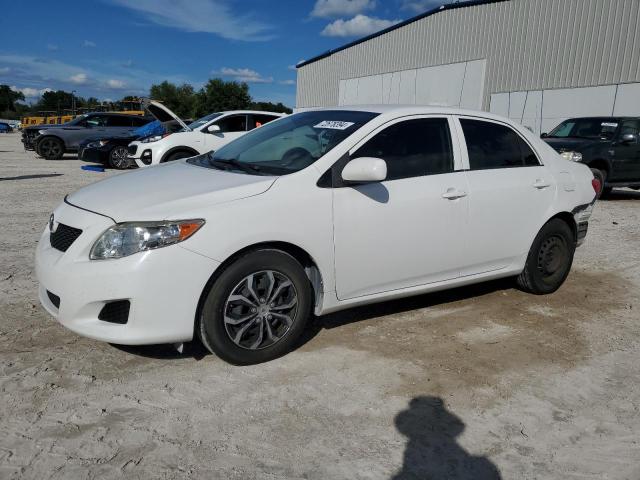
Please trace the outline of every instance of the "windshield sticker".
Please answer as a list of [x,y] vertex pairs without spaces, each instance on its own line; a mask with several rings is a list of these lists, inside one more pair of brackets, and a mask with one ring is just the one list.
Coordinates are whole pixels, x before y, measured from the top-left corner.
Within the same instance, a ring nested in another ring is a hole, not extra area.
[[344,130],[355,124],[353,122],[339,121],[323,121],[313,127],[314,128],[334,129],[337,130]]
[[605,127],[611,127],[616,128],[618,125],[618,123],[614,123],[604,122],[600,124],[602,125],[600,126]]

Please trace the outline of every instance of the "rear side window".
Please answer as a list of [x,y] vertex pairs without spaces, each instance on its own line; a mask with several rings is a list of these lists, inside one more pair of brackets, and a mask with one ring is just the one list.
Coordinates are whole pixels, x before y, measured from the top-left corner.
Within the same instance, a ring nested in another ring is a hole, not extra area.
[[251,118],[249,126],[249,129],[257,128],[262,126],[267,123],[280,117],[269,115],[255,114],[250,117]]
[[132,118],[127,116],[108,116],[107,119],[107,126],[112,127],[132,127]]
[[433,119],[421,119],[409,120],[397,123],[380,132],[355,152],[352,158],[367,157],[383,158],[387,164],[387,180],[392,180],[436,174],[447,173],[453,171],[453,158],[448,121],[443,117]]
[[470,169],[475,170],[532,166],[540,165],[535,154],[526,142],[514,131],[510,128],[499,124],[476,120],[460,119],[468,150]]

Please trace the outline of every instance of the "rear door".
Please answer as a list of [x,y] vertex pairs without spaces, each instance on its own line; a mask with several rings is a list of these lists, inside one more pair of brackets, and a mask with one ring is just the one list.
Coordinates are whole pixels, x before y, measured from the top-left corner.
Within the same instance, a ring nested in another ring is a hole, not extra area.
[[[640,144],[638,137],[640,134],[640,120],[636,119],[632,119],[622,121],[617,138],[613,145],[614,155],[614,167],[610,180],[624,182],[631,182],[640,181]],[[626,134],[633,134],[637,137],[635,141],[623,143],[622,136]]]
[[507,124],[473,117],[460,117],[457,124],[466,154],[467,169],[466,173],[469,191],[469,206],[468,235],[462,252],[465,266],[462,270],[463,276],[505,269],[526,255],[535,236],[548,217],[555,195],[556,186],[554,177],[540,161],[532,146],[518,133]]

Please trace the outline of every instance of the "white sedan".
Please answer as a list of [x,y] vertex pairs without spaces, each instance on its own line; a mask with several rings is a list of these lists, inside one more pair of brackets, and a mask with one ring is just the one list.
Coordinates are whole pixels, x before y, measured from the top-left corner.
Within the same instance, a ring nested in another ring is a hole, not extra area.
[[523,290],[539,295],[558,290],[570,271],[575,249],[584,239],[598,186],[587,166],[562,159],[552,148],[518,124],[489,113],[432,107],[366,106],[306,111],[276,120],[209,154],[109,178],[70,194],[54,211],[38,245],[35,261],[42,305],[66,327],[82,335],[117,344],[182,343],[198,337],[206,347],[234,365],[268,361],[293,349],[312,317],[363,304],[511,276]]
[[140,168],[177,160],[216,150],[250,131],[282,116],[283,114],[263,111],[239,110],[212,113],[186,125],[176,114],[159,102],[146,100],[144,104],[145,109],[151,113],[155,118],[164,124],[176,124],[182,127],[181,131],[174,133],[147,137],[130,143],[128,147],[128,162],[136,164]]

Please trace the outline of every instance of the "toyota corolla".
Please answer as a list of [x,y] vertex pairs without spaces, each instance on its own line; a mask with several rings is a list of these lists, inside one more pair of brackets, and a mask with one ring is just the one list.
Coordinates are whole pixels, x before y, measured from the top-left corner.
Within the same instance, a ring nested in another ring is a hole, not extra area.
[[53,213],[36,250],[36,267],[42,304],[62,325],[84,336],[117,344],[183,343],[198,337],[207,348],[233,364],[250,364],[270,360],[294,349],[311,317],[359,305],[511,276],[520,288],[534,294],[548,294],[559,288],[569,273],[576,247],[584,240],[598,185],[588,167],[562,159],[554,150],[520,125],[489,113],[432,107],[362,106],[301,112],[272,122],[211,153],[108,178],[68,195]]

